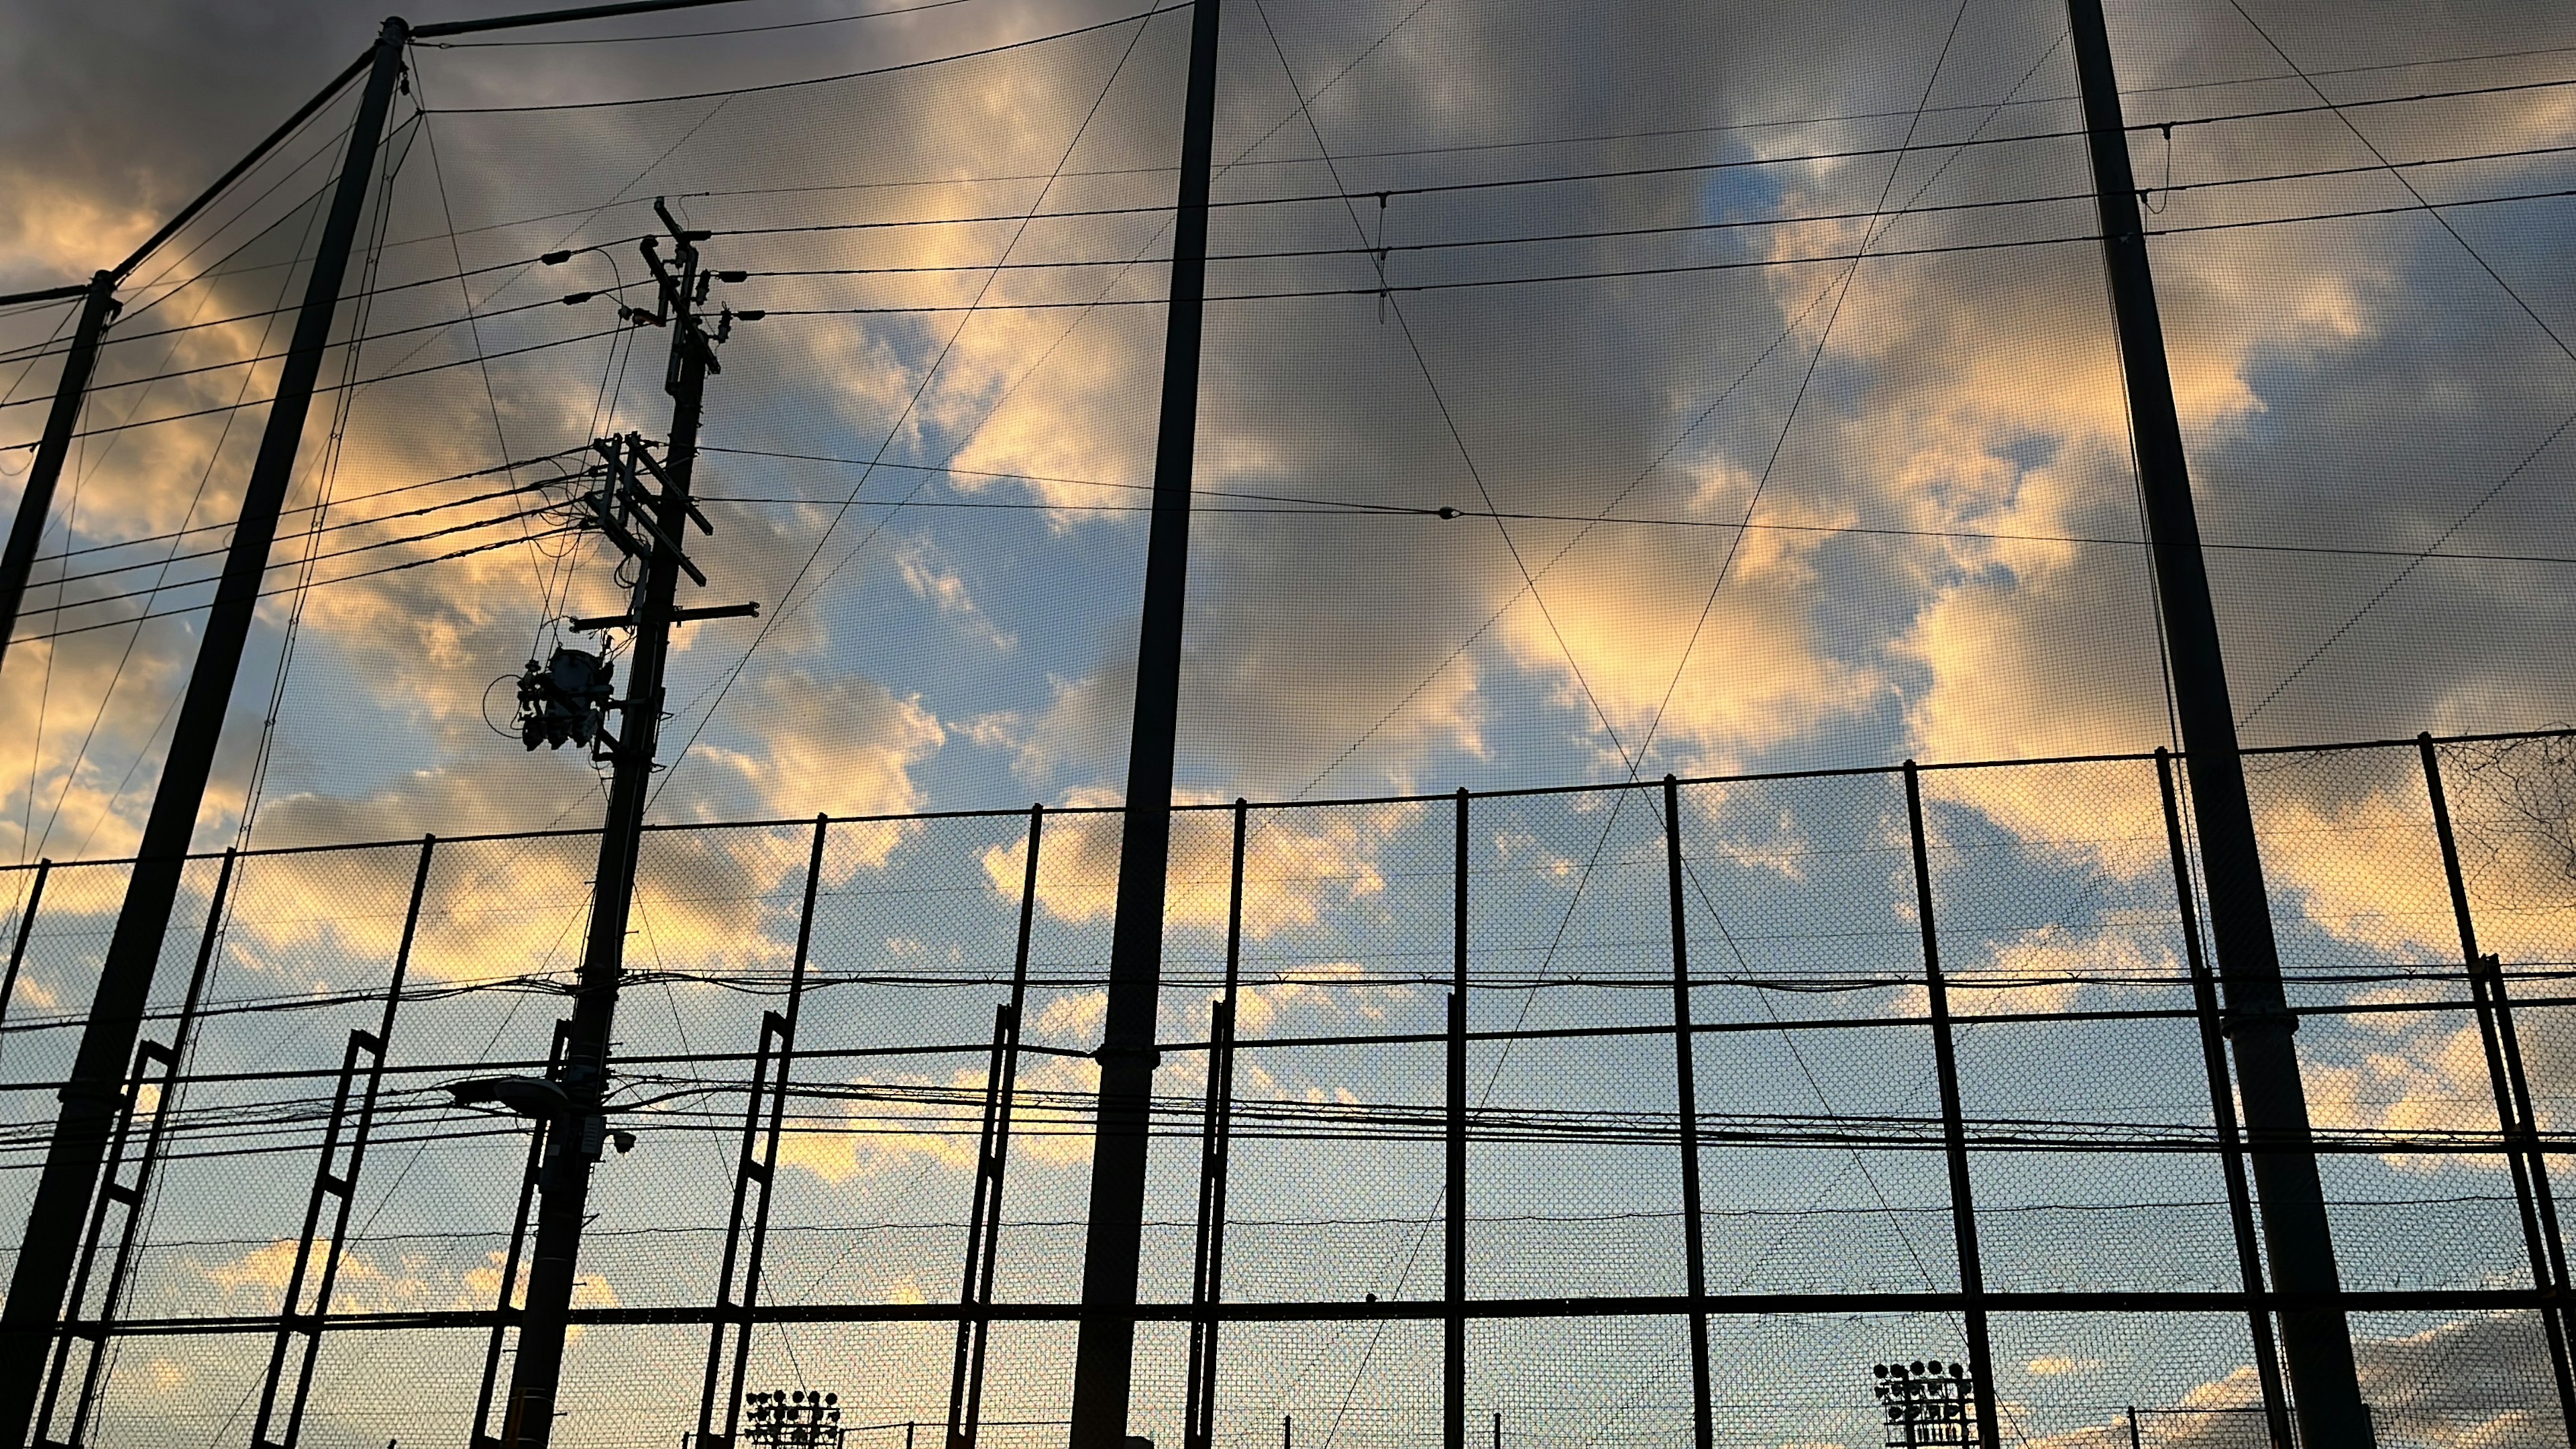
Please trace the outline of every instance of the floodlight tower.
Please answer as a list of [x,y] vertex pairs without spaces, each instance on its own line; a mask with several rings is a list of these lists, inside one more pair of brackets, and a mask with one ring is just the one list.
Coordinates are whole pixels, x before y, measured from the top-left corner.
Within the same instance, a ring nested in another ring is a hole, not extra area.
[[1882,1410],[1884,1445],[1891,1449],[1931,1449],[1935,1446],[1982,1446],[1978,1405],[1984,1390],[1964,1364],[1933,1359],[1873,1365],[1873,1393]]

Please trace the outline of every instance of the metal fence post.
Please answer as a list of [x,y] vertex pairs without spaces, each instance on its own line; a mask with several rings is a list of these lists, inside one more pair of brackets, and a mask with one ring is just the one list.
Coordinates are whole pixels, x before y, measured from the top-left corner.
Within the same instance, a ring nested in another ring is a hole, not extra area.
[[2562,1414],[2562,1426],[2571,1446],[2576,1446],[2576,1376],[2572,1376],[2560,1264],[2552,1263],[2552,1234],[2543,1225],[2539,1196],[2546,1191],[2546,1165],[2538,1149],[2537,1126],[2517,1099],[2498,1018],[2504,992],[2500,961],[2480,951],[2437,752],[2429,732],[2418,735],[2419,755],[2497,1114],[2535,1286],[2544,1297],[2541,1318]]
[[1938,940],[1916,761],[1908,759],[1903,768],[1925,976],[1940,1093],[1953,1225],[1971,1375],[1976,1388],[1976,1407],[1981,1445],[2000,1445],[1992,1361],[1961,1096],[1945,981],[1939,961]]
[[1446,1204],[1444,1270],[1443,1441],[1445,1449],[1464,1449],[1467,1141],[1467,1048],[1469,933],[1470,792],[1462,787],[1456,792],[1452,988],[1447,1000],[1445,1170],[1443,1199]]
[[[698,1433],[699,1449],[734,1443],[753,1329],[757,1321],[758,1292],[795,1035],[807,971],[813,919],[829,824],[828,815],[817,815],[814,827],[785,1013],[765,1012],[737,1162],[726,1243],[721,1260],[702,1391]],[[723,1377],[723,1340],[729,1323],[737,1329],[729,1384]],[[720,1383],[726,1386],[723,1435],[712,1432],[715,1404]],[[750,1189],[757,1183],[757,1205],[748,1207],[750,1245],[746,1255],[742,1249]],[[737,1263],[741,1263],[741,1302],[733,1302]],[[760,1127],[766,1095],[766,1132]]]
[[[2204,956],[2198,920],[2198,897],[2192,886],[2189,859],[2183,835],[2170,752],[2160,747],[2157,752],[2158,777],[2187,964],[2192,981],[2196,1016],[2243,1292],[2258,1298],[2264,1291],[2264,1278],[2249,1187],[2242,1152],[2232,1078],[2227,1062],[2215,984]],[[2247,1306],[2249,1340],[2263,1400],[2268,1435],[2275,1449],[2291,1449],[2290,1419],[2270,1314],[2257,1300]]]
[[[351,1030],[294,1262],[285,1290],[252,1435],[253,1449],[296,1449],[339,1269],[346,1252],[345,1239],[379,1096],[392,1032],[413,947],[436,839],[427,835],[421,845],[397,952],[390,972],[377,1030]],[[315,1250],[324,1198],[336,1199],[333,1223],[321,1257],[311,1313],[299,1311],[303,1287]],[[269,1437],[292,1339],[300,1332],[305,1337],[282,1433],[274,1440]],[[343,1125],[350,1127],[346,1169],[334,1173]],[[353,1125],[348,1118],[353,1090],[359,1096]],[[361,1087],[358,1078],[360,1056],[369,1059]]]
[[1213,1439],[1219,1324],[1206,1309],[1222,1299],[1226,1199],[1230,1173],[1230,1145],[1235,1027],[1239,982],[1248,802],[1238,797],[1233,809],[1233,841],[1224,993],[1212,1003],[1206,1097],[1203,1120],[1201,1179],[1193,1262],[1192,1320],[1184,1408],[1184,1449],[1209,1449]]
[[1694,1433],[1697,1449],[1713,1449],[1713,1426],[1699,1131],[1693,1049],[1692,986],[1688,962],[1678,779],[1668,772],[1663,781],[1663,790],[1674,997],[1674,1048],[1682,1174],[1682,1202],[1687,1290],[1692,1303],[1689,1319],[1694,1387]]

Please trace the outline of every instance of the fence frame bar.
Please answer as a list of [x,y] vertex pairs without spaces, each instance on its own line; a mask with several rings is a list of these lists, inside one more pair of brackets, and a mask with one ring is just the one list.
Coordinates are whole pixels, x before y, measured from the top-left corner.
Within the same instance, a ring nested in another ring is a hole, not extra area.
[[[317,1163],[297,1253],[285,1291],[252,1438],[255,1449],[296,1449],[340,1266],[346,1251],[345,1238],[378,1101],[403,985],[413,950],[426,886],[432,866],[437,837],[428,834],[422,840],[399,943],[387,983],[379,1022],[374,1032],[351,1030],[331,1115]],[[314,1248],[324,1196],[337,1199],[329,1247],[323,1253],[311,1314],[298,1312],[302,1287]],[[273,1442],[268,1436],[291,1337],[300,1331],[306,1336],[283,1435]],[[370,1058],[350,1139],[346,1172],[334,1176],[332,1170],[361,1052]]]
[[[127,1101],[81,1250],[71,1306],[77,1312],[103,1238],[105,1212],[111,1199],[124,1203],[126,1213],[91,1339],[91,1352],[65,1445],[79,1449],[105,1382],[105,1347],[114,1330],[152,1181],[184,1081],[183,1067],[191,1046],[195,1022],[217,947],[238,854],[228,850],[222,858],[188,987],[167,1049],[147,1041],[139,1050]],[[130,1186],[115,1183],[139,1095],[143,1060],[150,1054],[166,1061],[152,1120]],[[30,1435],[42,1444],[51,1421],[73,1334],[65,1327]]]
[[[1248,802],[1239,796],[1234,806],[1225,977],[1223,994],[1212,1003],[1202,1141],[1201,1183],[1193,1258],[1193,1306],[1202,1308],[1222,1300],[1224,1243],[1229,1182],[1235,1027],[1240,968]],[[1202,1311],[1191,1318],[1183,1427],[1184,1449],[1209,1449],[1213,1441],[1219,1338],[1217,1322]]]
[[[785,1014],[764,1011],[733,1188],[727,1237],[714,1302],[698,1432],[701,1449],[735,1441],[753,1329],[757,1322],[758,1294],[796,1029],[807,971],[813,920],[829,825],[828,817],[818,815],[814,824]],[[711,1434],[714,1403],[722,1365],[724,1331],[729,1324],[737,1329],[722,1439]],[[742,1302],[734,1305],[732,1295],[750,1184],[759,1184],[757,1207],[752,1208],[751,1245],[742,1262]],[[764,1089],[769,1098],[765,1135],[759,1131]]]
[[[29,894],[18,921],[4,975],[0,973],[0,1025],[4,1025],[31,935],[32,926],[54,863],[49,857],[39,861]],[[5,1049],[5,1038],[0,1038],[0,1049]]]
[[[472,1449],[500,1449],[502,1439],[489,1431],[491,1409],[499,1387],[500,1364],[509,1330],[522,1322],[525,1309],[513,1306],[530,1224],[530,1212],[543,1168],[550,1126],[546,1119],[530,1119],[530,1140],[526,1154],[509,1245],[505,1251],[473,1423]],[[547,1081],[559,1081],[570,1030],[568,1019],[556,1020],[543,1073]]]
[[2480,950],[2437,750],[2429,732],[2418,736],[2418,752],[2501,1133],[2509,1144],[2505,1152],[2535,1286],[2553,1300],[2540,1312],[2562,1415],[2562,1425],[2572,1449],[2576,1449],[2576,1373],[2571,1373],[2569,1337],[2565,1318],[2563,1254],[2553,1259],[2554,1201],[2548,1228],[2544,1228],[2540,1199],[2547,1193],[2546,1168],[2526,1106],[2517,1099],[2498,1017],[2504,991],[2500,959]]
[[1469,956],[1470,792],[1463,786],[1456,791],[1452,985],[1446,1004],[1445,1089],[1444,1262],[1443,1419],[1444,1449],[1464,1449],[1465,1441],[1467,1190],[1467,1039]]
[[1940,964],[1934,901],[1917,768],[1909,759],[1903,769],[1927,996],[1942,1110],[1944,1141],[1963,1318],[1981,1445],[2002,1445],[1995,1404],[1995,1383],[1973,1195],[1966,1144],[1963,1106],[1944,976]]
[[[1688,959],[1678,776],[1667,772],[1663,786],[1674,1005],[1673,1029],[1677,1107],[1682,1174],[1682,1203],[1687,1291],[1695,1301],[1706,1297],[1706,1273],[1698,1108],[1693,1050],[1692,982]],[[1693,1417],[1695,1449],[1713,1449],[1713,1391],[1710,1362],[1708,1314],[1695,1310],[1689,1317],[1694,1392]]]
[[[2158,778],[2187,967],[2192,981],[2196,1019],[2238,1263],[2241,1287],[2249,1294],[2262,1294],[2265,1280],[2215,982],[2204,953],[2199,924],[2199,897],[2193,886],[2170,752],[2160,748],[2157,753]],[[2247,1308],[2249,1341],[2262,1395],[2268,1437],[2275,1449],[2292,1449],[2291,1420],[2270,1313],[2258,1302]]]

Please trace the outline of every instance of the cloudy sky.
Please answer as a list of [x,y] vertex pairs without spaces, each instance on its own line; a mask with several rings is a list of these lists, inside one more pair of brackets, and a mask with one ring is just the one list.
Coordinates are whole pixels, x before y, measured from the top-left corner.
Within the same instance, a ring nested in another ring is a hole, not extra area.
[[[1236,0],[1226,15],[1180,748],[1189,798],[1283,800],[2148,749],[2173,742],[2062,15],[2046,0],[1757,7]],[[1116,803],[1122,792],[1187,11],[975,0],[876,7],[760,0],[704,13],[417,47],[370,206],[365,302],[346,305],[314,418],[198,840],[280,845],[590,824],[600,798],[589,762],[503,737],[509,675],[621,601],[611,552],[560,531],[561,476],[591,437],[667,427],[658,334],[616,323],[657,194],[713,238],[741,324],[708,391],[706,603],[759,599],[763,618],[690,626],[675,657],[656,815],[671,822]],[[2195,0],[2110,15],[2133,136],[2236,708],[2249,743],[2302,744],[2569,723],[2576,286],[2564,261],[2576,143],[2576,19],[2524,5]],[[0,684],[0,847],[12,862],[114,855],[138,831],[261,418],[348,96],[136,271]],[[138,4],[13,10],[0,101],[0,288],[54,285],[115,262],[366,43],[372,20],[339,6]],[[1935,831],[2006,861],[2022,906],[1972,930],[1972,971],[2169,973],[2177,946],[2119,913],[2172,909],[2150,779],[2075,773],[1937,790]],[[2295,965],[2373,967],[2457,958],[2409,754],[2264,773],[2268,865]],[[1402,884],[1441,829],[1417,808],[1281,816],[1263,845],[1287,882],[1247,900],[1247,929],[1283,959],[1335,968],[1399,951]],[[826,883],[849,896],[934,880],[973,896],[949,918],[856,921],[850,951],[972,951],[1011,919],[1026,848],[1007,825],[836,834]],[[678,848],[659,886],[662,965],[774,969],[805,862],[801,837],[780,831]],[[2433,1122],[2485,1089],[2474,1036],[2435,1020],[2306,1034],[2319,1116],[2359,1128]],[[460,981],[558,969],[585,862],[540,851],[448,869],[472,916],[422,969]],[[269,927],[236,926],[251,995],[381,975],[382,910],[317,927],[347,882],[272,872]],[[1882,849],[1888,800],[1711,792],[1691,808],[1715,851],[1792,861],[1838,831]],[[2566,959],[2561,836],[2499,824],[2483,867],[2516,961]],[[883,1212],[959,1172],[956,1142],[821,1138],[807,1176]],[[1077,962],[1102,928],[1114,838],[1074,820],[1051,839],[1043,911]],[[1729,906],[1822,932],[1910,927],[1884,885],[1801,903],[1786,864],[1717,884]],[[0,316],[0,446],[35,436],[62,310]],[[1478,839],[1522,868],[1653,858],[1616,811]],[[2040,1346],[2015,1390],[2065,1389],[2031,1433],[2081,1432],[2111,1355]],[[1283,983],[1272,1007],[1308,1028],[1378,1009],[1426,1030],[1438,1001]],[[2356,1199],[2492,1195],[2500,1173],[2416,1161],[2335,1185]],[[2117,1370],[2167,1400],[2232,1392],[2230,1347]],[[2487,1330],[2479,1321],[2385,1325],[2364,1364],[2395,1375]],[[1283,1095],[1430,1088],[1320,1060],[1260,1084]],[[850,1016],[980,1039],[984,998]],[[1176,931],[1204,952],[1225,901],[1206,883],[1175,893]],[[1342,1206],[1419,1217],[1418,1184],[1393,1169]],[[2513,1442],[2508,1396],[2426,1442]],[[1096,1030],[1096,996],[1068,986],[1047,1029],[1069,1043]],[[28,979],[68,1011],[83,989],[69,949]],[[2498,821],[2535,790],[2526,759],[2490,769]],[[1527,1192],[1573,1212],[1594,1188],[1541,1173]],[[1184,832],[1181,871],[1219,867],[1220,837]],[[1799,1187],[1801,1203],[1880,1190],[1865,1174]],[[382,857],[348,878],[398,892],[409,864]],[[2576,1044],[2543,1045],[2550,1081],[2576,1086]],[[1574,917],[1583,890],[1496,930]],[[477,1040],[542,1022],[474,1016]],[[1168,1029],[1204,1036],[1194,994]]]

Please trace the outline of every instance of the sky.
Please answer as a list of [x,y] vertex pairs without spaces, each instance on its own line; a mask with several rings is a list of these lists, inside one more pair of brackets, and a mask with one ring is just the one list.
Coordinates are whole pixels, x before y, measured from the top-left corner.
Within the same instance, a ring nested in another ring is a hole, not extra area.
[[[2043,0],[1719,8],[1238,0],[1225,13],[1181,719],[1182,797],[1283,802],[2147,750],[2174,742],[2062,16]],[[616,324],[654,196],[704,228],[739,323],[708,392],[704,603],[760,600],[763,615],[681,632],[653,815],[668,824],[1116,805],[1123,793],[1187,12],[957,0],[856,19],[853,7],[756,0],[727,10],[418,47],[370,202],[367,300],[347,306],[317,405],[197,842],[274,847],[587,826],[601,798],[591,762],[504,736],[510,675],[622,601],[601,542],[551,536],[576,452],[601,433],[666,429],[658,334]],[[2546,728],[2571,721],[2567,510],[2576,287],[2565,264],[2576,22],[2529,6],[2110,5],[2129,119],[2139,182],[2240,732],[2263,747]],[[42,564],[0,679],[0,848],[12,863],[114,857],[137,834],[250,454],[348,96],[141,267],[106,354]],[[367,42],[369,21],[338,6],[141,4],[12,12],[0,117],[0,288],[52,286],[114,263]],[[2152,777],[2133,767],[1940,776],[1927,806],[1945,884],[1969,900],[1953,965],[2036,1010],[2171,1000],[2179,945]],[[1370,978],[1443,941],[1444,806],[1366,804],[1263,815],[1245,920],[1277,1031],[1436,1030],[1437,992]],[[2414,754],[2397,750],[2257,762],[2266,865],[2290,968],[2323,977],[2458,961]],[[1026,860],[1021,817],[836,827],[823,878],[844,974],[944,959],[974,991],[844,983],[823,1032],[840,1044],[981,1039]],[[1912,930],[1900,801],[1871,787],[1699,786],[1684,811],[1708,851],[1696,960],[1738,950],[1742,914],[1779,921],[1770,972],[1899,972]],[[1619,973],[1664,939],[1651,800],[1495,810],[1473,845],[1499,875],[1489,969]],[[411,866],[395,851],[246,866],[223,958],[243,1001],[381,982]],[[677,836],[647,871],[655,970],[779,984],[807,859],[801,826]],[[2455,768],[2492,949],[2537,972],[2568,958],[2564,751],[2461,748]],[[577,845],[460,845],[443,857],[419,972],[451,985],[559,977],[589,868]],[[2319,1120],[2359,1129],[2475,1124],[2485,1067],[2459,1018],[2394,1016],[2313,1026],[2300,1043]],[[2119,1394],[2241,1403],[2241,1343],[2156,1330],[2155,1348],[2035,1342],[2015,1357],[2031,1442],[2078,1444]],[[2362,1156],[2332,1165],[2351,1210],[2353,1253],[2412,1282],[2469,1282],[2501,1217],[2441,1237],[2401,1225],[2503,1190],[2497,1165]],[[949,1222],[972,1152],[950,1133],[800,1137],[810,1221]],[[1107,816],[1052,826],[1040,882],[1046,1040],[1088,1045],[1116,846]],[[2196,1045],[2160,1035],[2152,1068],[2106,1036],[2038,1036],[1980,1059],[1996,1115],[2049,1109],[2060,1070],[2108,1113],[2194,1111]],[[1316,1145],[1245,1163],[1264,1215],[1414,1223],[1438,1172],[1418,1144],[1366,1165]],[[1702,1088],[1709,1110],[1855,1111],[1925,1109],[1913,1067],[1812,1067],[1747,1048]],[[1222,815],[1182,826],[1166,1036],[1203,1040],[1206,965],[1224,924]],[[54,1017],[9,1077],[57,1053],[113,883],[65,872],[24,999]],[[1669,1057],[1575,1057],[1492,1069],[1535,1106],[1669,1112]],[[1919,1154],[1887,1181],[1749,1152],[1744,1211],[1938,1199]],[[1289,1101],[1436,1096],[1435,1064],[1283,1054],[1254,1089]],[[1661,1338],[1584,1346],[1531,1403],[1672,1397],[1675,1347]],[[1495,1204],[1593,1221],[1633,1196],[1634,1161],[1504,1168]],[[544,1009],[502,992],[461,997],[422,1039],[459,1058],[542,1055]],[[60,307],[0,316],[0,446],[35,436]],[[635,1050],[752,1039],[759,1002],[705,979],[672,982]],[[2495,1359],[2475,1318],[2365,1325],[2364,1372],[2420,1386],[2425,1362]],[[1343,1338],[1309,1377],[1394,1403],[1422,1349]],[[953,1292],[896,1247],[813,1272],[824,1299]],[[1823,1328],[1743,1351],[1774,1399],[1841,1359]],[[332,1025],[227,1029],[204,1054],[337,1061]],[[1077,1135],[1034,1138],[1028,1212],[1080,1213]],[[2507,1392],[2422,1442],[2539,1443]],[[275,1294],[265,1245],[154,1291]],[[1651,1280],[1671,1245],[1585,1246],[1578,1233],[1532,1262],[1619,1261]],[[459,1158],[393,1211],[426,1230],[482,1167]],[[685,1190],[666,1164],[630,1174],[633,1204],[723,1188],[698,1143]],[[1998,1271],[2118,1276],[2042,1232]],[[1661,1008],[1571,986],[1546,1007],[1570,1025]],[[2576,1043],[2533,1026],[2542,1097],[2576,1088]],[[424,1268],[406,1303],[465,1294],[480,1242]],[[1996,1155],[1997,1190],[2036,1211],[2071,1184]],[[883,1378],[944,1367],[892,1336],[845,1352]],[[981,1060],[904,1064],[906,1090],[981,1086]],[[648,1255],[603,1267],[600,1292],[639,1302],[663,1272]],[[266,1200],[302,1169],[270,1163],[197,1201]],[[1400,1226],[1348,1251],[1392,1283],[1412,1242]],[[1765,998],[1707,986],[1707,1012],[1753,1020]],[[1085,1069],[1050,1061],[1032,1089],[1080,1093]],[[1030,1229],[1036,1284],[1072,1250]],[[1917,1011],[1893,986],[1832,1010]],[[1049,1346],[1012,1391],[1043,1407]],[[2215,1444],[2224,1416],[2149,1432]],[[2316,981],[2318,1001],[2400,988]]]

